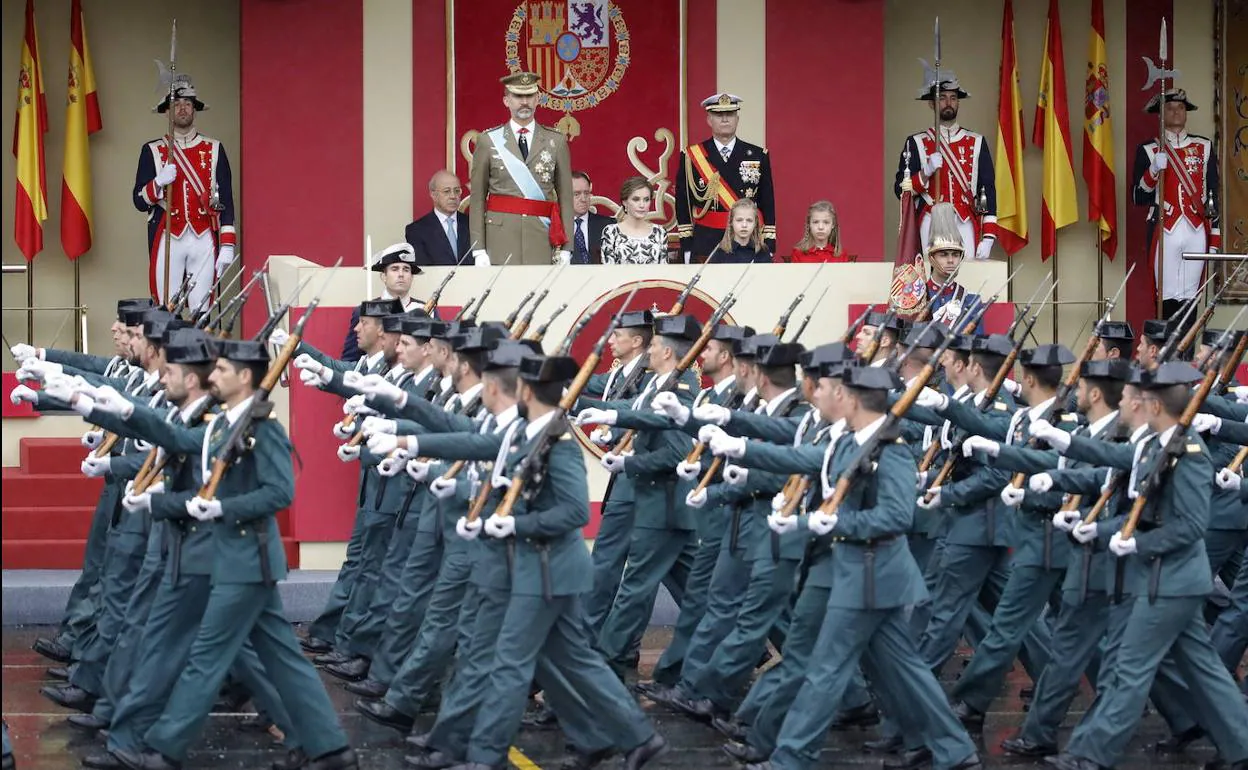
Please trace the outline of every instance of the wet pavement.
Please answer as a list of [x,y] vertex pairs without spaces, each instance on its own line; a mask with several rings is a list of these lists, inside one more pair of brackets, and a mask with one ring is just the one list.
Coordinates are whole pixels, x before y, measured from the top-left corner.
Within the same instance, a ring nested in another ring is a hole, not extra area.
[[[102,748],[102,741],[86,736],[65,722],[68,712],[37,694],[40,687],[49,683],[45,671],[50,663],[29,649],[34,639],[51,629],[35,627],[3,628],[3,713],[9,725],[19,770],[66,770],[80,767],[79,759]],[[240,731],[237,726],[246,715],[213,715],[205,733],[187,761],[185,768],[265,768],[284,755],[281,748],[264,735]],[[712,769],[737,767],[721,753],[722,738],[710,727],[698,724],[644,701],[646,708],[675,751],[646,767]],[[354,697],[344,691],[335,679],[322,675],[351,742],[359,754],[362,768],[381,770],[404,768],[402,734],[375,724],[358,715],[351,706]],[[1031,683],[1018,667],[1007,682],[1007,696],[997,699],[984,730],[984,755],[986,767],[1003,768],[1049,767],[1043,763],[1006,757],[999,747],[1000,741],[1014,735],[1025,714],[1017,691]],[[1132,742],[1130,755],[1118,766],[1122,768],[1197,768],[1214,757],[1213,749],[1204,740],[1176,757],[1158,757],[1148,747],[1167,734],[1163,723],[1155,714],[1145,716]],[[880,768],[880,757],[861,752],[862,741],[875,737],[874,728],[831,732],[823,756],[823,768]],[[527,731],[520,734],[512,761],[523,770],[556,768],[564,755],[563,740],[558,730],[535,732]],[[658,628],[648,634],[643,649],[643,672],[655,663],[670,632]],[[1090,701],[1086,687],[1068,717],[1062,741]],[[946,671],[951,681],[961,669],[961,660],[951,661]],[[423,715],[416,726],[431,725],[434,716]],[[616,759],[602,766],[616,769],[623,764]]]

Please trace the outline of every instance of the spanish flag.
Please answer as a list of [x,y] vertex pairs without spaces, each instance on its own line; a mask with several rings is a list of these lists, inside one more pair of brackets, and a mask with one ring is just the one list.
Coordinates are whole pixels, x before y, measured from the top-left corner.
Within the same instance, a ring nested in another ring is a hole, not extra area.
[[70,259],[76,259],[91,248],[93,232],[91,174],[88,137],[102,127],[100,111],[80,0],[72,0],[71,15],[71,44],[69,60],[65,145],[61,199],[61,238],[64,251]]
[[44,135],[48,129],[46,101],[38,45],[33,0],[27,0],[25,12],[25,31],[22,45],[13,149],[17,170],[16,206],[14,235],[16,244],[29,262],[43,249],[42,222],[47,219],[46,172],[44,156]]
[[1102,253],[1112,260],[1116,253],[1117,237],[1117,218],[1115,185],[1113,132],[1111,120],[1103,0],[1093,0],[1092,5],[1085,98],[1085,111],[1082,174],[1088,188],[1089,220],[1098,223]]
[[999,101],[995,156],[999,159],[995,166],[995,183],[997,195],[997,241],[1008,254],[1015,254],[1029,242],[1023,158],[1024,147],[1022,109],[1014,34],[1012,0],[1005,0],[1002,31],[1002,60],[1000,72]]
[[1069,124],[1069,113],[1065,82],[1065,73],[1058,0],[1050,0],[1046,30],[1044,56],[1032,140],[1034,144],[1043,148],[1043,189],[1041,258],[1045,260],[1057,252],[1056,230],[1076,222],[1078,216]]

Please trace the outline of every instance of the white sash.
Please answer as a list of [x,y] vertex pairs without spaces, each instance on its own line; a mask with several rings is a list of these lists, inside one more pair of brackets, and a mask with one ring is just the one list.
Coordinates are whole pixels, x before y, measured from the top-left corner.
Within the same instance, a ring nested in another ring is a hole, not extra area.
[[[536,179],[525,163],[505,146],[505,137],[502,126],[487,132],[500,159],[511,176],[523,193],[525,198],[533,200],[543,201],[547,199]],[[548,229],[550,225],[550,219],[546,217],[538,217]]]

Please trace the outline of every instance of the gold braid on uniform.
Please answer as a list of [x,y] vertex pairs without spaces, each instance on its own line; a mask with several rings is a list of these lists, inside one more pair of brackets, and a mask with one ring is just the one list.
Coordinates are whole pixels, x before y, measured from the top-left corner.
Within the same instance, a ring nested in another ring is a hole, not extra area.
[[711,178],[704,183],[694,174],[692,160],[687,159],[685,166],[687,189],[695,202],[703,207],[699,210],[694,212],[691,204],[691,214],[693,219],[698,219],[704,216],[717,201],[722,184],[719,172],[712,172]]

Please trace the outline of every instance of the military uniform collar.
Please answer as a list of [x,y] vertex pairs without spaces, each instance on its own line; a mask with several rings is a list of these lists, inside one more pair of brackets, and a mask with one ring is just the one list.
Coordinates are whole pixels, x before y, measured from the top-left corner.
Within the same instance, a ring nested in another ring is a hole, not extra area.
[[729,142],[725,143],[721,142],[718,138],[712,136],[712,141],[715,147],[717,153],[719,153],[722,159],[722,149],[727,147],[729,156],[734,152],[737,141],[737,137],[735,135]]
[[224,415],[229,425],[233,425],[245,414],[250,410],[255,395],[253,395],[226,411]]
[[160,371],[158,368],[157,370],[145,372],[142,382],[142,386],[150,390],[154,390],[159,385],[160,375]]
[[1177,147],[1182,146],[1189,137],[1190,136],[1185,128],[1177,132],[1166,131],[1165,133],[1167,142],[1172,146]]
[[179,410],[178,415],[180,420],[184,425],[188,424],[190,416],[194,414],[199,405],[211,397],[207,393],[192,402],[185,405]]
[[880,428],[883,425],[887,415],[882,415],[865,427],[853,433],[855,442],[860,446],[866,443]]
[[1180,426],[1176,424],[1177,425],[1172,426],[1161,433],[1158,437],[1159,446],[1164,446],[1169,442],[1175,431]]
[[364,357],[364,368],[368,370],[373,370],[381,361],[384,355],[384,351],[380,350],[372,354]]
[[952,395],[952,399],[958,401],[964,401],[972,394],[969,385],[963,384],[956,389]]
[[469,404],[479,395],[483,388],[484,384],[483,382],[478,382],[460,394],[460,401],[465,404]]
[[415,382],[423,382],[433,373],[433,365],[426,364],[419,372],[415,373],[413,378]]
[[764,413],[768,416],[772,416],[789,397],[796,393],[796,388],[790,388],[776,397],[767,401],[764,408]]
[[1089,435],[1093,437],[1097,437],[1117,418],[1119,414],[1118,410],[1114,410],[1108,414],[1089,425],[1088,430]]
[[531,137],[536,135],[537,124],[535,120],[531,122],[528,126],[522,126],[514,120],[509,120],[509,126],[514,136],[518,142],[520,131],[523,128],[528,130],[526,135]]
[[1051,397],[1037,405],[1028,409],[1028,417],[1029,423],[1039,419],[1048,408],[1055,401],[1055,397]]
[[198,130],[193,130],[187,134],[179,136],[175,131],[174,140],[177,146],[184,148],[193,146],[199,142],[203,138]]
[[960,137],[960,136],[964,129],[956,122],[946,126],[942,124],[940,128],[941,132],[947,141],[953,141]]
[[712,388],[717,395],[722,395],[730,388],[734,386],[735,382],[735,374],[731,374],[719,382],[714,384]]
[[1146,436],[1149,431],[1149,426],[1145,423],[1134,430],[1130,436],[1129,441],[1133,444],[1137,444]]
[[502,433],[514,421],[518,418],[519,414],[518,406],[514,404],[495,416],[495,420],[494,433]]
[[528,423],[525,427],[525,434],[526,440],[532,440],[543,431],[546,427],[553,419],[557,411],[551,411]]

